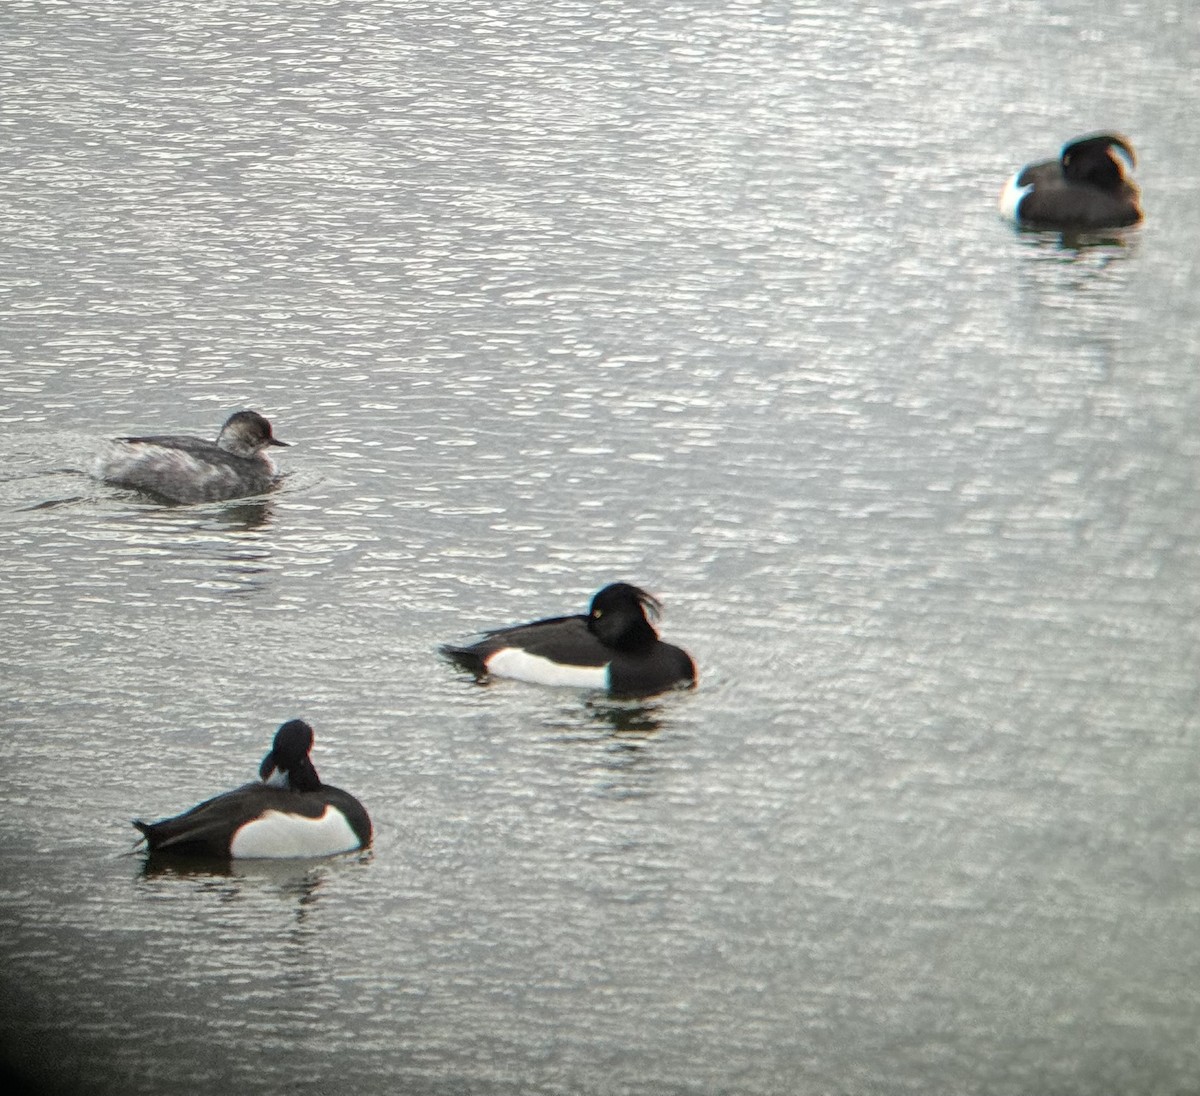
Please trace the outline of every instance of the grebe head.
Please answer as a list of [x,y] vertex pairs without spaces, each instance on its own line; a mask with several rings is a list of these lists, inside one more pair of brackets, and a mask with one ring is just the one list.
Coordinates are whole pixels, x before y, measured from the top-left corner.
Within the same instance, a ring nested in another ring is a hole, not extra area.
[[250,458],[268,446],[288,447],[288,443],[275,439],[270,422],[256,411],[244,410],[232,414],[225,422],[217,439],[218,447],[237,456]]

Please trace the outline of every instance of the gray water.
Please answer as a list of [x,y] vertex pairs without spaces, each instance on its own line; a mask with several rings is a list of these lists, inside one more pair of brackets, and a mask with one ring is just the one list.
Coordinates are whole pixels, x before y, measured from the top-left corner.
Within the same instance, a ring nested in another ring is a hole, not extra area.
[[[53,1092],[300,1094],[1179,1094],[1200,1091],[1200,839],[1194,822],[1200,735],[1200,424],[1196,98],[1200,36],[1195,5],[1083,2],[876,4],[284,0],[9,0],[0,9],[0,521],[2,1051],[21,1076]],[[369,854],[310,863],[146,872],[128,819],[167,815],[252,776],[277,724],[296,715],[316,725],[318,770],[369,806],[378,834]],[[640,582],[664,599],[663,634],[696,656],[700,688],[634,705],[514,683],[478,685],[438,659],[436,645],[482,628],[577,609],[613,579]],[[287,442],[284,485],[268,501],[170,508],[95,483],[82,473],[106,436],[165,431],[210,435],[238,407],[262,410]],[[1148,221],[1139,230],[1087,242],[1014,232],[995,216],[996,193],[1016,165],[1098,127],[1124,130],[1137,146]]]

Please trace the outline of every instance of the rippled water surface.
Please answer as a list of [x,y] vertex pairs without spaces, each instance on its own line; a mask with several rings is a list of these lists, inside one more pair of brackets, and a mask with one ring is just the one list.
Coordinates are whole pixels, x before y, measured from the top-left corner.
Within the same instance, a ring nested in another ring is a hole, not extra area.
[[[1194,6],[1100,3],[481,2],[10,0],[0,9],[0,659],[4,672],[0,792],[0,1036],[17,1074],[50,1092],[304,1094],[1175,1094],[1200,1090],[1200,840],[1196,828],[1200,660],[1200,304],[1195,85],[1200,39]],[[371,809],[378,840],[364,857],[189,871],[145,866],[128,819],[169,814],[252,776],[277,724],[296,715],[317,726],[317,768]],[[636,705],[511,683],[478,686],[438,658],[436,645],[493,625],[578,609],[612,579],[641,582],[665,601],[664,634],[696,656],[701,688]],[[85,473],[104,437],[161,431],[210,434],[239,406],[262,410],[286,441],[283,487],[265,501],[168,508],[95,483]],[[995,217],[998,188],[1017,165],[1097,127],[1125,130],[1138,148],[1147,224],[1112,240],[1016,234]]]

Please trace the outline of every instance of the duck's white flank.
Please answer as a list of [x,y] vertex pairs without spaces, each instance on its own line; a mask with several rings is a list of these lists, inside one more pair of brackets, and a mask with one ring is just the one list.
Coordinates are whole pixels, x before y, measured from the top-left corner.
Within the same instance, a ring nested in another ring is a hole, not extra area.
[[518,648],[503,648],[487,659],[487,668],[490,673],[531,683],[597,689],[607,689],[609,685],[608,666],[574,666],[561,664]]
[[1001,216],[1009,220],[1018,221],[1017,209],[1021,201],[1033,188],[1032,183],[1020,187],[1017,181],[1023,169],[1019,169],[1009,180],[1002,191],[999,201],[999,209]]
[[309,818],[268,809],[260,818],[243,826],[236,834],[231,845],[231,856],[236,859],[280,859],[325,856],[358,849],[361,842],[340,811],[327,806],[321,818]]

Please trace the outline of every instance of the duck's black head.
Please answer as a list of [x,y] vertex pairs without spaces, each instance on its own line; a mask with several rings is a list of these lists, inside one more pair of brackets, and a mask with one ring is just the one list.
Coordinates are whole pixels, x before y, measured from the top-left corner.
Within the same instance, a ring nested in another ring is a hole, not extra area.
[[651,621],[657,621],[661,612],[661,605],[658,600],[645,591],[628,583],[621,582],[607,585],[597,593],[592,600],[588,616],[588,629],[604,644],[619,650],[630,651],[651,645],[657,640],[658,635]]
[[1061,152],[1061,163],[1064,176],[1069,181],[1092,186],[1109,191],[1117,190],[1127,182],[1123,166],[1128,165],[1131,169],[1136,166],[1136,156],[1130,142],[1122,135],[1110,133],[1098,133],[1079,138],[1066,145]]
[[320,779],[310,759],[310,754],[314,740],[313,728],[303,720],[293,719],[281,725],[275,736],[272,748],[264,758],[260,766],[260,778],[265,782],[272,782],[273,775],[277,773],[287,787],[297,791],[314,791],[321,787]]

